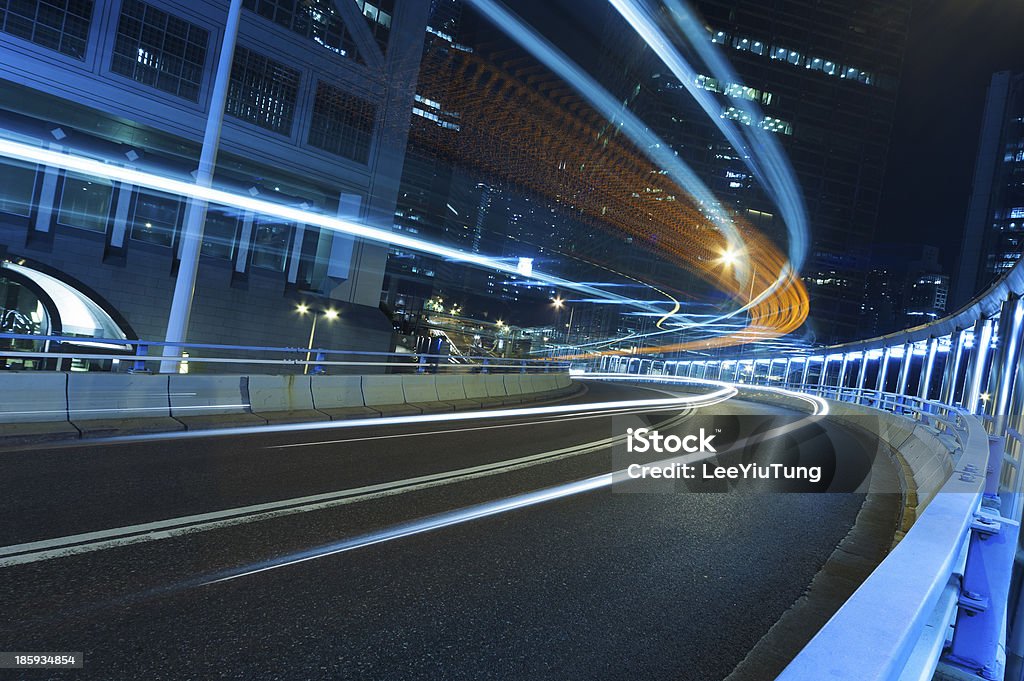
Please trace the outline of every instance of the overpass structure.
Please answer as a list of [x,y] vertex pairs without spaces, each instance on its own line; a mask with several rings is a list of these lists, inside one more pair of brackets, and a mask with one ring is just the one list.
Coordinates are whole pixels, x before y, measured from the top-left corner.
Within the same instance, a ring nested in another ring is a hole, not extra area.
[[640,375],[646,379],[704,381],[771,386],[830,398],[839,414],[855,405],[865,413],[890,412],[948,441],[951,452],[949,468],[900,544],[790,665],[781,679],[834,678],[854,679],[1021,678],[1024,649],[1024,603],[1020,600],[1021,556],[1018,540],[1022,508],[1022,460],[1024,420],[1024,268],[1019,264],[964,307],[943,319],[888,335],[835,346],[770,353],[748,345],[731,354],[660,360],[623,356],[603,356],[591,366],[597,371]]

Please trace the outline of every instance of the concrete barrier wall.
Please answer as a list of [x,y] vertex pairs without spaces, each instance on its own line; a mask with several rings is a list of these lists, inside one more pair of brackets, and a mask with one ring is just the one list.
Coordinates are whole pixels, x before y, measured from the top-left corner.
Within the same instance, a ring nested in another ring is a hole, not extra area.
[[354,413],[363,407],[468,400],[477,400],[489,404],[500,404],[503,398],[563,392],[573,384],[567,374],[482,374],[328,376],[281,375],[169,375],[88,373],[20,372],[0,372],[0,438],[27,424],[64,422],[89,422],[162,418],[180,427],[171,417],[183,419],[190,427],[204,419],[208,427],[217,416],[252,418],[254,413],[274,421],[273,414],[327,418],[318,409],[331,409]]
[[435,402],[439,400],[438,392],[436,388],[435,376],[431,375],[406,375],[402,377],[402,388],[404,395],[403,401],[407,403],[416,403]]
[[311,378],[311,390],[315,407],[319,409],[328,409],[358,407],[364,407],[362,388],[362,376],[356,375],[349,376],[315,376]]
[[437,375],[435,378],[435,383],[438,399],[443,401],[456,400],[463,400],[468,398],[467,392],[465,386],[465,380],[472,378],[472,376],[452,375]]
[[67,386],[68,374],[44,372],[4,372],[0,377],[0,423],[38,423],[54,421],[67,421]]
[[406,402],[403,387],[403,376],[397,375],[381,375],[377,376],[367,376],[363,377],[362,385],[363,395],[366,406],[378,406],[402,404]]
[[248,385],[249,389],[249,398],[253,413],[314,411],[310,380],[310,376],[298,375],[268,376],[263,375],[255,375],[249,377]]
[[489,397],[488,392],[488,388],[486,379],[490,377],[485,375],[475,374],[463,376],[463,380],[464,390],[467,398],[472,399],[484,399]]
[[169,378],[169,393],[170,415],[174,417],[213,416],[248,413],[250,409],[246,384],[249,377],[234,375],[223,376],[217,375],[183,375],[171,374]]
[[487,392],[487,397],[504,397],[508,396],[503,375],[494,375],[493,374],[484,376],[484,381]]
[[68,416],[72,422],[89,420],[170,417],[170,406],[168,390],[169,377],[165,375],[90,373],[67,373],[67,394]]

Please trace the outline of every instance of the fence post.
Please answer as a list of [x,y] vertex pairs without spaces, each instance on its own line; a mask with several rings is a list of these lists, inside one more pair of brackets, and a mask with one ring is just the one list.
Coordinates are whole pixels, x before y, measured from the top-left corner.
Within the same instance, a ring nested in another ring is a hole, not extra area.
[[[140,343],[136,345],[136,355],[148,355],[148,345]],[[132,371],[145,371],[145,360],[135,360],[133,364]]]

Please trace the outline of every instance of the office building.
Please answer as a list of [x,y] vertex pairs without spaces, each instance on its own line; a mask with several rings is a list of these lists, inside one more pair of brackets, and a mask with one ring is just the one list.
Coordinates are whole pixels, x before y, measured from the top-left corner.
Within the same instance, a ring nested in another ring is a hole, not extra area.
[[956,278],[953,301],[956,306],[964,304],[1016,264],[1021,256],[1022,241],[1021,235],[1024,230],[1024,74],[998,72],[992,76],[986,97],[972,187],[965,224],[959,271]]
[[[426,6],[415,2],[244,0],[229,86],[214,186],[240,194],[389,227],[394,213],[426,21]],[[120,0],[39,1],[0,4],[0,129],[6,138],[188,181],[197,164],[228,8],[228,1]],[[90,300],[118,329],[95,322],[89,333],[162,340],[178,264],[185,204],[180,197],[53,168],[21,165],[0,160],[0,241],[5,261],[26,271],[3,270],[10,292],[4,305],[18,302],[19,323],[38,317],[37,331],[61,332],[59,307],[43,289],[53,279]],[[387,351],[392,343],[390,321],[378,309],[387,248],[307,225],[212,205],[207,218],[188,339],[195,342],[304,347],[311,323],[295,313],[298,303],[341,310],[340,320],[317,327],[318,345]],[[36,310],[25,291],[47,304]]]

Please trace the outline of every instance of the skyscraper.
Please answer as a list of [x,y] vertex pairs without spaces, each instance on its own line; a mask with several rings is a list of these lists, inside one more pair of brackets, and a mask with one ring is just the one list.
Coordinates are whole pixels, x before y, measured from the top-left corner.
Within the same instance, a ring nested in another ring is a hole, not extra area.
[[[767,3],[750,0],[695,0],[694,7],[704,19],[710,41],[719,46],[736,70],[739,83],[721,82],[702,72],[696,76],[696,85],[720,96],[721,117],[774,132],[790,160],[802,189],[809,222],[811,247],[802,275],[811,297],[811,332],[818,341],[829,342],[857,337],[864,289],[865,246],[874,237],[910,10],[910,0],[795,0]],[[659,133],[702,174],[711,188],[741,216],[780,240],[784,234],[773,207],[765,198],[736,153],[693,106],[677,81],[663,67],[653,66],[649,79],[638,84],[660,93],[662,114],[652,121]],[[763,112],[762,120],[753,120],[729,102],[732,97],[756,102]]]
[[1021,234],[1024,230],[1024,74],[999,72],[993,75],[988,89],[980,135],[971,194],[968,205],[959,270],[954,285],[953,305],[959,306],[967,302],[996,278],[1013,267],[1021,257],[1022,240]]

